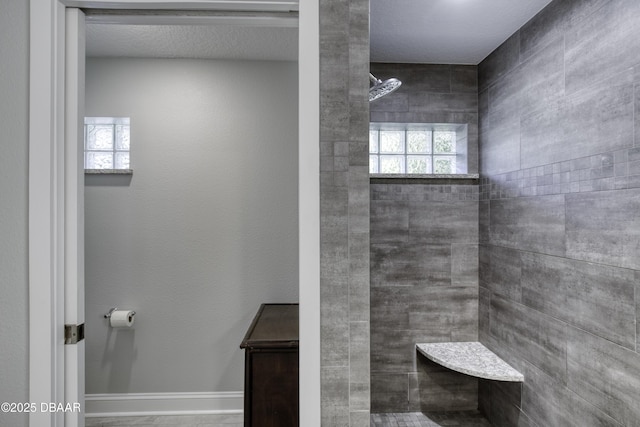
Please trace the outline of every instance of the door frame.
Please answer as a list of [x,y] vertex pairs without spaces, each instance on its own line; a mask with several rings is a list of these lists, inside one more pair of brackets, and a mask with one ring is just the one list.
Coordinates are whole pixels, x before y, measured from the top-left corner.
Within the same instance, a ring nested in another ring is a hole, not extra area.
[[[75,189],[68,178],[79,171],[65,159],[65,85],[78,85],[77,79],[66,82],[65,45],[66,7],[136,9],[183,9],[283,11],[299,9],[299,122],[298,157],[300,347],[300,424],[311,427],[320,426],[321,403],[320,392],[320,238],[319,137],[319,6],[317,0],[256,0],[135,0],[30,0],[29,152],[29,400],[38,406],[38,411],[29,414],[29,426],[34,427],[64,427],[64,413],[40,411],[40,404],[50,402],[65,403],[65,389],[69,381],[84,381],[84,372],[79,372],[84,361],[65,357],[64,338],[65,308],[77,310],[78,299],[65,294],[65,281],[74,280],[69,275],[80,259],[79,248],[81,244],[69,238],[70,229],[78,228],[78,217],[70,212],[83,212],[83,203],[78,182]],[[78,141],[73,141],[69,147],[77,147]]]

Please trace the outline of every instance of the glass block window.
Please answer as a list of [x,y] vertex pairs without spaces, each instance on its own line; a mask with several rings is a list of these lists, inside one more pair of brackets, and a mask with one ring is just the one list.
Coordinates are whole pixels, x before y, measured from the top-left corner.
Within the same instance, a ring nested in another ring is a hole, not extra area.
[[92,170],[127,170],[131,169],[130,160],[130,118],[102,117],[85,117],[84,131],[85,135],[85,169]]
[[[460,141],[466,141],[466,125],[403,124],[372,123],[369,136],[370,174],[453,174],[466,172],[466,163],[462,169],[459,164],[461,152],[466,152],[466,145],[461,147]],[[463,129],[465,133],[464,138],[459,136]]]

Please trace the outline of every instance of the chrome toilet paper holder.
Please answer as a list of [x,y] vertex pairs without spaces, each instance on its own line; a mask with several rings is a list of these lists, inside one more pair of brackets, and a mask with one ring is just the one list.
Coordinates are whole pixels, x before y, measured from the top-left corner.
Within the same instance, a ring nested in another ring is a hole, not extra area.
[[[119,308],[115,307],[113,308],[111,308],[108,313],[107,312],[104,316],[105,319],[110,319],[112,314]],[[133,316],[135,316],[136,312],[134,311],[132,311],[131,314]]]

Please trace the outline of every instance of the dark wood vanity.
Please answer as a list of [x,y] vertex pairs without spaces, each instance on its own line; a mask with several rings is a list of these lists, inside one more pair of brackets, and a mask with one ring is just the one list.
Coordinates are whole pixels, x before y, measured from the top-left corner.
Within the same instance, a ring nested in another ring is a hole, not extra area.
[[298,391],[299,365],[298,358],[299,336],[299,304],[262,304],[248,330],[240,346],[245,352],[244,427],[297,427],[299,423],[299,400]]

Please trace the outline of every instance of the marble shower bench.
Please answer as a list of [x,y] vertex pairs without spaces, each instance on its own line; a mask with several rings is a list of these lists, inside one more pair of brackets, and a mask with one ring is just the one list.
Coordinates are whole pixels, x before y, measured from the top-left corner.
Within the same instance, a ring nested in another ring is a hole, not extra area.
[[420,343],[415,345],[419,352],[432,361],[454,371],[480,378],[499,381],[514,382],[524,382],[524,376],[508,364],[498,356],[479,342],[446,342],[442,343]]

